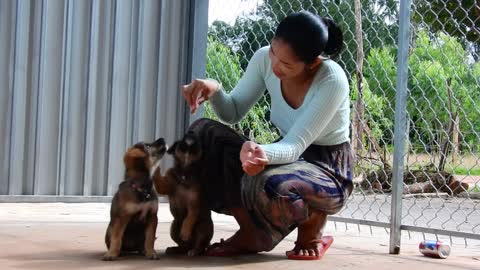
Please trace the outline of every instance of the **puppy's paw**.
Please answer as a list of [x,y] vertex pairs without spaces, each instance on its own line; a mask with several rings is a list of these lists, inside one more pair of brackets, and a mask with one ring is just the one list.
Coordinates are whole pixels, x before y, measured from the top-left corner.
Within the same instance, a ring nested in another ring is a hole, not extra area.
[[195,249],[192,249],[188,251],[187,254],[188,256],[192,257],[200,255],[201,252],[199,250]]
[[146,256],[147,259],[154,260],[158,260],[159,258],[158,254],[154,251],[150,252],[147,252],[145,256]]
[[103,256],[102,260],[105,261],[112,261],[117,259],[118,257],[118,255],[115,255],[109,252],[108,252]]

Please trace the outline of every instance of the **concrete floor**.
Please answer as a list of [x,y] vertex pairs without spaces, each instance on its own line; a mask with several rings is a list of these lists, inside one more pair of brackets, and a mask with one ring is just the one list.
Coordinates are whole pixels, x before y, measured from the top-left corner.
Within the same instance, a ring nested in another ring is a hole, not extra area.
[[[422,239],[418,236],[403,234],[401,255],[388,255],[388,235],[383,228],[359,228],[355,225],[334,224],[329,222],[326,229],[326,234],[334,235],[335,241],[324,257],[318,261],[287,261],[284,255],[285,251],[291,249],[295,240],[295,232],[290,235],[271,252],[252,255],[227,258],[201,257],[194,258],[182,257],[167,257],[164,253],[165,248],[173,244],[168,234],[171,216],[168,210],[168,204],[162,203],[159,209],[159,222],[155,247],[160,256],[159,261],[150,261],[138,256],[123,257],[115,262],[105,262],[100,259],[106,250],[103,240],[104,234],[108,221],[109,203],[0,203],[0,269],[118,269],[175,269],[194,268],[217,269],[290,269],[409,269],[436,269],[480,269],[480,243],[471,241],[468,248],[464,247],[463,240],[454,243],[451,256],[444,260],[427,258],[418,252],[418,242]],[[233,234],[237,227],[233,219],[227,216],[214,214],[215,229],[214,242]]]

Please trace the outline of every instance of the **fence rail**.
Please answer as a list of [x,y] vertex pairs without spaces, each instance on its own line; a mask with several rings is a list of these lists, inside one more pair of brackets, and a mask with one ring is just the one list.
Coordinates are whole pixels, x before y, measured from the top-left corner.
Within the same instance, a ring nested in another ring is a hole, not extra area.
[[[356,187],[346,207],[331,220],[391,228],[391,253],[397,253],[400,245],[400,229],[474,239],[480,239],[480,111],[480,24],[480,7],[477,1],[411,1],[379,0],[357,1],[309,0],[305,1],[265,0],[226,1],[210,0],[207,54],[207,76],[221,81],[226,90],[230,91],[241,76],[248,61],[256,50],[269,44],[278,22],[291,12],[305,10],[334,19],[344,32],[345,49],[336,60],[343,66],[350,81],[352,105],[352,143],[357,157],[355,179]],[[269,143],[278,138],[278,133],[269,121],[269,98],[266,94],[241,123],[233,127],[261,143]],[[205,110],[205,116],[216,118],[207,103]]]

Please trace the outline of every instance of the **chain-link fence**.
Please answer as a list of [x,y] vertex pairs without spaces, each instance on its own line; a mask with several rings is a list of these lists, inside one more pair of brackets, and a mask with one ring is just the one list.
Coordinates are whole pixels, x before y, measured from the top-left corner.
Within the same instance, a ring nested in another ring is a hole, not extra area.
[[[408,53],[407,109],[406,152],[404,159],[402,210],[402,229],[469,238],[480,239],[480,103],[478,99],[480,92],[480,3],[474,0],[466,1],[449,1],[419,0],[412,3],[410,21],[411,38]],[[356,154],[355,190],[345,208],[332,219],[347,222],[388,227],[391,217],[392,172],[394,151],[395,99],[397,80],[397,65],[399,21],[399,1],[391,0],[321,0],[296,1],[288,0],[240,0],[234,1],[210,0],[207,58],[207,76],[221,81],[228,92],[234,87],[254,52],[261,47],[269,44],[279,21],[291,12],[302,10],[308,10],[320,15],[331,17],[344,31],[345,48],[336,60],[343,66],[350,81],[352,105],[352,145]],[[265,96],[235,128],[260,143],[268,143],[278,138],[278,133],[269,121],[269,96]],[[216,117],[207,104],[205,113],[207,117]]]

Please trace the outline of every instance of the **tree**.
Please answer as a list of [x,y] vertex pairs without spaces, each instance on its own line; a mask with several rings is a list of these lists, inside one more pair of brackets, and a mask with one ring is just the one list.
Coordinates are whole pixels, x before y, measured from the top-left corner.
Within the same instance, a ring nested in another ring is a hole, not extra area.
[[[264,0],[256,13],[238,18],[233,26],[217,21],[209,28],[209,37],[228,52],[229,57],[236,58],[235,63],[216,63],[210,76],[225,76],[225,80],[237,81],[252,55],[259,48],[269,44],[278,22],[293,11],[308,10],[320,15],[332,17],[344,32],[345,48],[339,57],[339,62],[345,69],[351,81],[351,91],[361,91],[366,112],[363,122],[373,135],[367,135],[367,141],[373,136],[382,148],[393,143],[393,125],[395,102],[396,68],[396,49],[398,0],[369,0],[361,1],[361,14],[354,13],[354,0],[313,0],[309,1],[275,0]],[[464,1],[446,1],[447,4],[432,0],[426,1],[415,1],[414,24],[416,25],[409,65],[410,79],[408,83],[410,97],[407,103],[411,127],[409,137],[413,144],[428,150],[441,148],[440,144],[452,136],[449,131],[453,120],[457,115],[459,121],[455,123],[460,131],[459,138],[461,151],[478,151],[480,132],[480,102],[475,102],[474,97],[480,96],[480,63],[472,63],[470,47],[476,39],[473,34],[462,38],[461,33],[478,30],[479,19],[471,0]],[[258,108],[258,115],[246,116],[253,122],[243,122],[237,127],[245,132],[257,132],[253,126],[258,125],[269,134],[272,127],[265,123],[268,116],[268,96]],[[363,50],[366,59],[360,73],[358,64],[362,62],[355,52]],[[361,24],[363,38],[361,43],[355,39],[356,28]],[[233,66],[239,70],[229,75],[222,75],[222,69]],[[449,26],[445,27],[446,23],[462,24],[458,31]],[[233,87],[234,83],[224,83],[225,86]],[[433,27],[426,27],[427,23],[432,23]],[[470,3],[470,8],[465,8]],[[254,119],[264,120],[259,122]]]
[[[370,152],[376,153],[384,165],[387,164],[387,159],[382,154],[382,145],[386,145],[384,140],[386,132],[385,131],[393,129],[393,121],[390,119],[385,117],[384,113],[387,107],[388,102],[383,94],[376,94],[372,92],[367,80],[365,80],[363,85],[362,96],[364,107],[366,112],[364,120],[358,123],[365,132],[366,134],[366,138],[362,138],[361,144],[366,146],[365,148]],[[356,77],[354,77],[351,84],[352,91],[351,92],[351,98],[352,102],[357,103],[359,97],[360,91],[357,90],[358,85]]]
[[358,154],[362,147],[363,132],[364,112],[363,87],[363,64],[364,60],[363,39],[362,17],[361,13],[362,5],[360,0],[354,0],[355,12],[355,39],[357,44],[358,44],[356,52],[356,70],[355,77],[357,82],[356,87],[358,94],[357,99],[355,102],[354,109],[352,133],[352,146],[354,153]]
[[[240,62],[239,57],[232,52],[232,50],[213,38],[209,37],[207,45],[207,57],[206,74],[208,78],[212,78],[222,83],[223,88],[229,93],[237,83],[244,71],[240,68]],[[269,107],[268,102],[265,97],[261,102],[257,103],[247,114],[245,118],[239,123],[233,126],[238,131],[260,143],[270,143],[278,138],[278,133],[273,126],[268,120]],[[209,103],[205,104],[206,116],[218,120],[214,112]]]
[[239,57],[242,69],[245,69],[250,59],[259,48],[269,45],[270,42],[274,35],[274,31],[275,23],[268,18],[262,17],[263,16],[249,15],[251,16],[239,17],[237,18],[235,24],[231,26],[221,21],[215,21],[209,29],[208,36],[217,38],[223,44],[231,48]]
[[[409,59],[409,79],[408,83],[409,95],[407,106],[409,116],[412,120],[409,137],[410,141],[422,151],[428,151],[439,150],[446,140],[453,141],[451,131],[452,123],[458,125],[462,139],[461,149],[468,151],[478,151],[478,140],[480,132],[480,103],[474,101],[474,97],[480,95],[480,63],[471,63],[466,52],[458,39],[442,33],[434,35],[426,31],[421,31],[416,35],[415,44]],[[394,119],[394,110],[396,75],[396,65],[395,60],[396,50],[392,47],[386,47],[372,50],[367,58],[364,75],[366,83],[371,92],[378,96],[383,96],[385,104],[382,113],[386,119]],[[390,128],[384,126],[380,143],[391,141],[393,135]],[[366,109],[371,111],[371,106],[367,104]],[[459,123],[453,122],[458,115]],[[372,113],[368,111],[367,115]]]
[[428,28],[433,33],[441,31],[459,39],[465,48],[467,42],[472,42],[473,55],[477,61],[479,60],[480,46],[480,1],[476,0],[446,0],[442,1],[434,0],[414,0],[414,6],[413,19],[416,24],[423,28]]
[[[356,71],[356,57],[354,53],[358,45],[355,40],[355,25],[354,0],[311,0],[307,1],[277,0],[265,0],[256,13],[238,18],[233,26],[219,22],[214,22],[213,27],[210,28],[209,35],[219,37],[222,43],[232,48],[234,52],[240,55],[241,67],[245,68],[253,53],[261,47],[268,45],[273,37],[275,28],[279,21],[292,12],[307,10],[324,17],[331,17],[340,27],[344,33],[345,48],[339,57],[339,62],[346,68],[349,78]],[[371,48],[387,46],[396,43],[395,37],[398,30],[396,22],[398,6],[397,0],[364,0],[362,4],[362,19],[365,55]]]
[[[368,85],[370,91],[376,96],[383,97],[385,105],[381,108],[382,118],[389,121],[389,123],[381,127],[382,135],[378,138],[380,145],[387,145],[393,143],[393,125],[389,125],[393,122],[394,117],[396,77],[396,63],[395,59],[396,51],[393,47],[384,47],[382,48],[376,48],[371,50],[365,62],[364,74],[365,82],[364,84]],[[366,104],[367,116],[372,109],[372,104]]]
[[[431,36],[427,31],[420,31],[417,36],[416,43],[409,62],[413,79],[409,83],[410,93],[412,97],[409,102],[408,109],[412,114],[419,141],[434,143],[430,146],[436,149],[441,149],[441,142],[445,140],[451,141],[449,131],[458,113],[460,122],[459,129],[466,132],[470,131],[479,132],[479,128],[469,124],[473,119],[478,118],[479,112],[472,98],[479,93],[478,79],[472,76],[476,66],[468,63],[467,53],[458,39],[442,33]],[[465,138],[472,137],[467,133]]]

